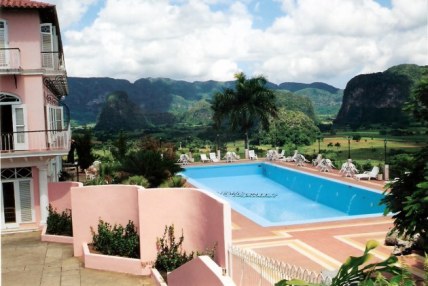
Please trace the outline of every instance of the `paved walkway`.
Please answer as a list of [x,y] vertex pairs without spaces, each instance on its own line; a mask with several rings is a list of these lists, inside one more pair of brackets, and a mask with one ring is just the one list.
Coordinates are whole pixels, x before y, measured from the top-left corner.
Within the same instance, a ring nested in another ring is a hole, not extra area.
[[65,244],[41,242],[40,237],[40,231],[33,232],[20,233],[1,235],[1,266],[2,276],[1,285],[6,286],[79,286],[92,286],[96,285],[111,286],[122,285],[120,286],[135,285],[146,286],[155,285],[150,277],[145,277],[88,269],[84,269],[82,261],[73,256],[72,244]]
[[[362,219],[353,219],[338,221],[288,226],[266,227],[260,226],[233,210],[232,214],[233,230],[233,244],[277,260],[300,266],[316,272],[337,270],[349,256],[362,256],[367,240],[375,240],[379,242],[379,246],[372,252],[376,261],[384,260],[391,255],[393,247],[385,246],[384,241],[387,233],[393,226],[393,219],[384,216]],[[341,176],[337,170],[327,173],[322,173],[310,164],[303,167],[298,167],[293,163],[287,163],[276,160],[274,163],[318,175],[349,183],[356,184],[380,191],[384,190],[385,181],[370,180],[363,180],[359,181],[353,178]],[[399,261],[408,268],[414,274],[415,280],[420,281],[426,276],[423,269],[424,257],[414,253],[403,257],[399,257]]]

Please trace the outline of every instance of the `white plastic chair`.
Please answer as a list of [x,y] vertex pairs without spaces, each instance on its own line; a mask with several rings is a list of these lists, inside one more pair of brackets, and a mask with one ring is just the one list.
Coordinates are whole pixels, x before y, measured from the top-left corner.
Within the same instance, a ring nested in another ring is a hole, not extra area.
[[206,163],[204,162],[208,162],[211,160],[209,159],[208,159],[206,154],[200,154],[201,160],[201,162]]
[[212,153],[209,153],[210,160],[213,162],[219,162],[219,160],[216,156],[214,152],[210,152]]
[[367,179],[369,180],[373,178],[376,179],[377,179],[377,175],[379,174],[379,167],[375,166],[376,167],[373,167],[371,171],[366,171],[360,174],[357,174],[354,176],[356,180]]
[[256,155],[254,150],[249,150],[249,154],[248,152],[249,158],[251,160],[256,160],[258,159],[257,155]]

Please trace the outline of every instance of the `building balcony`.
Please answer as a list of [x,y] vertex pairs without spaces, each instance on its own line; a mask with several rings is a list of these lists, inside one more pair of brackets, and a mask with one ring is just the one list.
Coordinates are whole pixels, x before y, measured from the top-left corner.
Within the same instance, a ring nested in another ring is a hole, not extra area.
[[49,75],[55,76],[58,75],[66,75],[66,71],[64,58],[63,53],[57,52],[42,52],[41,54],[42,64],[42,68],[44,71],[44,75],[50,76]]
[[71,138],[71,130],[69,126],[68,129],[60,130],[49,130],[29,131],[1,133],[1,138],[0,147],[2,159],[11,158],[39,156],[62,155],[67,154],[70,148]]
[[0,75],[24,75],[41,74],[49,77],[62,76],[66,76],[66,71],[64,57],[62,52],[41,52],[41,62],[39,68],[30,68],[26,67],[25,62],[22,66],[21,57],[21,52],[19,48],[0,48]]
[[0,74],[19,74],[22,72],[21,65],[21,56],[20,49],[18,48],[0,48]]

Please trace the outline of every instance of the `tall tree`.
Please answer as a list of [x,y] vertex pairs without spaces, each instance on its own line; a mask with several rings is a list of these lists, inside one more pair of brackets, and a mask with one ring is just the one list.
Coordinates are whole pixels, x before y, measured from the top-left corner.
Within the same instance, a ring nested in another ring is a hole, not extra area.
[[77,134],[74,134],[73,137],[75,141],[76,150],[78,158],[79,165],[81,169],[85,169],[89,167],[93,162],[94,161],[94,157],[92,153],[92,149],[93,145],[92,140],[92,134],[91,129],[85,128],[82,130]]
[[[382,203],[386,205],[386,209],[385,213],[389,212],[393,213],[394,225],[394,230],[396,230],[401,234],[411,237],[418,235],[420,236],[420,247],[428,254],[428,157],[428,146],[425,146],[419,153],[415,154],[409,174],[403,176],[396,182],[391,185],[390,191],[386,191]],[[412,112],[413,116],[417,119],[428,124],[428,74],[427,72],[414,89],[411,98],[407,105],[407,109]]]
[[249,150],[249,131],[259,123],[265,130],[269,130],[270,117],[277,117],[278,110],[276,104],[276,100],[274,92],[266,87],[267,81],[264,76],[259,76],[247,79],[244,73],[235,74],[236,81],[234,89],[227,88],[222,91],[215,94],[211,103],[211,107],[214,111],[213,118],[216,129],[220,127],[223,123],[227,123],[233,131],[239,131],[245,134],[245,148]]

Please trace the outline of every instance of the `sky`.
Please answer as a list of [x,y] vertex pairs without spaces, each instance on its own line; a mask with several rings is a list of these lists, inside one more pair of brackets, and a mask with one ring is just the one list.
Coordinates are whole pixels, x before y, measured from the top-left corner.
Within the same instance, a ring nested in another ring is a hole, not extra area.
[[284,82],[324,82],[339,88],[345,88],[347,82],[356,75],[383,71],[394,65],[406,63],[422,65],[428,65],[428,0],[244,0],[238,1],[222,0],[44,0],[57,6],[68,76],[77,77],[109,77],[134,81],[139,78],[158,77],[189,81],[221,80],[233,80],[236,73],[243,72],[249,77],[263,75],[270,81],[278,84]]

